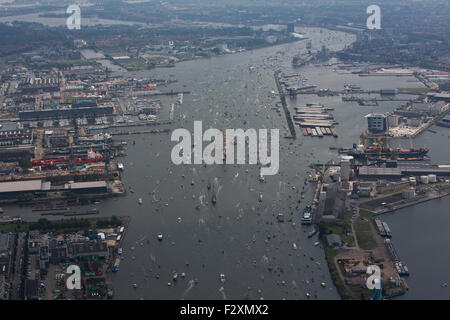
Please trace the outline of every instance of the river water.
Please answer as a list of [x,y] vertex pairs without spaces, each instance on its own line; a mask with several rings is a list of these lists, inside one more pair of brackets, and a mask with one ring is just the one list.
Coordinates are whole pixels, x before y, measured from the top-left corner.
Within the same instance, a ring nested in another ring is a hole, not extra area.
[[[270,94],[276,87],[273,75],[274,67],[282,69],[286,74],[300,72],[308,77],[308,84],[315,84],[319,88],[342,89],[344,83],[358,84],[364,89],[419,87],[423,85],[405,77],[360,77],[351,74],[341,75],[332,72],[332,67],[313,64],[293,71],[290,60],[294,54],[305,52],[305,41],[236,54],[180,63],[174,68],[135,72],[132,76],[179,80],[163,90],[187,90],[192,93],[184,96],[184,104],[175,106],[175,123],[168,128],[185,128],[193,132],[193,121],[202,120],[204,130],[210,127],[220,129],[280,128],[280,172],[274,176],[267,176],[264,183],[258,181],[259,167],[255,165],[172,165],[170,154],[175,142],[170,142],[170,134],[125,136],[128,156],[120,160],[125,164],[123,180],[127,189],[132,188],[135,192],[120,198],[108,200],[98,206],[101,216],[126,215],[132,219],[122,244],[124,254],[119,271],[112,276],[116,299],[306,299],[306,293],[310,293],[312,299],[338,299],[339,295],[332,283],[321,246],[313,246],[317,238],[307,239],[309,229],[300,225],[300,216],[303,208],[312,198],[313,186],[304,184],[311,163],[324,162],[340,158],[329,147],[349,146],[357,141],[360,133],[366,126],[364,115],[375,110],[381,112],[393,110],[400,102],[383,102],[377,107],[361,107],[354,103],[345,103],[338,97],[300,96],[288,102],[290,108],[317,101],[335,109],[334,115],[339,124],[336,129],[339,138],[327,137],[321,138],[303,137],[297,128],[297,140],[282,138],[288,130],[284,113],[278,115],[272,108],[279,99]],[[303,29],[313,41],[313,49],[320,49],[323,44],[335,51],[353,42],[354,36],[338,32]],[[20,215],[27,219],[38,219],[37,215],[28,208],[8,207],[8,215]],[[176,97],[161,97],[162,107],[160,118],[167,120],[171,103],[176,102]],[[211,203],[212,191],[207,190],[208,181],[212,184],[217,196],[217,205]],[[285,223],[277,222],[276,217],[281,212],[285,217]],[[441,147],[436,153],[438,158],[445,158]],[[174,282],[172,278],[173,272],[178,272],[178,280]],[[401,256],[407,254],[398,241]],[[393,222],[392,227],[397,245],[396,227]],[[423,142],[428,142],[430,133],[426,133]],[[438,134],[440,138],[449,139],[443,132]],[[224,274],[226,281],[220,281],[219,274]],[[163,235],[163,241],[156,240],[159,233]],[[258,201],[259,193],[263,194],[263,202]],[[138,198],[143,198],[143,205],[138,205]],[[326,289],[320,286],[321,281],[326,283]],[[415,272],[411,262],[410,272]]]

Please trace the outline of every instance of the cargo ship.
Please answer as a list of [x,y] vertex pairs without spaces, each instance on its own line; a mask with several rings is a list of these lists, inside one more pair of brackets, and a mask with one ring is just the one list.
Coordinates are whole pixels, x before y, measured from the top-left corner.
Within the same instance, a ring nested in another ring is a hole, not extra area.
[[369,148],[365,148],[362,145],[358,146],[354,145],[352,149],[340,149],[339,152],[344,153],[357,159],[370,159],[377,158],[375,159],[384,158],[396,158],[407,159],[412,158],[416,159],[425,157],[428,154],[429,150],[428,148],[421,148],[417,149],[411,148],[412,149],[389,148],[379,148],[373,147]]

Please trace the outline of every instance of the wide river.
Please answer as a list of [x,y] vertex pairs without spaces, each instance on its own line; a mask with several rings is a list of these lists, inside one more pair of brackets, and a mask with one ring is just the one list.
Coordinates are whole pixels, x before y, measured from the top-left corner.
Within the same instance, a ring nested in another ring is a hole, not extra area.
[[[128,156],[120,160],[125,164],[123,179],[126,188],[135,190],[124,197],[108,200],[98,206],[102,216],[123,215],[131,216],[131,222],[122,245],[124,254],[119,271],[112,276],[116,299],[306,299],[306,293],[310,293],[311,299],[340,299],[332,283],[321,246],[314,246],[317,238],[307,239],[308,228],[300,225],[300,216],[303,208],[312,198],[313,186],[304,184],[311,163],[340,159],[329,147],[349,146],[358,141],[359,135],[366,126],[364,115],[373,111],[391,111],[401,102],[385,102],[376,107],[361,107],[354,103],[343,103],[340,97],[299,96],[294,100],[289,100],[290,108],[314,101],[323,103],[326,107],[335,108],[334,115],[339,124],[336,128],[339,138],[327,137],[321,138],[303,137],[298,129],[297,140],[283,138],[287,129],[285,116],[271,109],[280,99],[271,95],[271,91],[276,89],[273,73],[276,68],[281,68],[286,74],[300,72],[308,78],[308,84],[315,84],[319,88],[342,89],[344,83],[358,84],[364,89],[419,87],[423,86],[411,77],[360,77],[351,74],[339,75],[330,66],[310,65],[294,71],[291,66],[292,55],[305,51],[306,41],[213,58],[180,63],[174,68],[132,73],[137,77],[148,77],[179,80],[163,90],[187,90],[192,93],[185,95],[183,105],[175,105],[175,122],[170,129],[185,128],[193,132],[193,121],[202,120],[204,130],[211,127],[221,130],[228,128],[280,129],[280,172],[275,176],[266,176],[265,182],[258,181],[259,165],[172,165],[171,151],[175,143],[170,141],[170,134],[125,136]],[[305,29],[314,49],[319,49],[324,45],[333,50],[339,50],[353,41],[354,36],[338,32],[315,29]],[[436,134],[428,133],[416,140],[420,144],[431,144],[431,156],[441,162],[448,158],[448,152],[440,148],[442,141],[448,145],[448,137],[443,128],[438,128]],[[395,241],[402,256],[407,254],[400,240],[402,236],[399,230],[409,223],[407,213],[393,217],[404,217],[401,224],[392,223]],[[30,219],[39,218],[29,208],[9,207],[8,213]],[[176,97],[162,97],[161,119],[167,119],[171,103],[176,102]],[[206,189],[210,181],[217,196],[217,205],[211,203],[212,191]],[[438,211],[439,206],[429,202],[426,211]],[[285,223],[277,222],[276,215],[284,213]],[[411,260],[410,273],[420,274]],[[426,237],[420,229],[415,239]],[[421,228],[432,218],[421,219]],[[174,282],[171,275],[178,273],[178,280]],[[424,261],[420,267],[426,269],[429,263]],[[219,274],[224,274],[226,281],[220,281]],[[159,233],[163,235],[163,241],[156,240]],[[263,194],[263,202],[258,202],[259,194]],[[144,204],[138,205],[138,198],[142,198]],[[326,282],[326,287],[322,288],[320,282]],[[448,259],[441,266],[448,265]]]

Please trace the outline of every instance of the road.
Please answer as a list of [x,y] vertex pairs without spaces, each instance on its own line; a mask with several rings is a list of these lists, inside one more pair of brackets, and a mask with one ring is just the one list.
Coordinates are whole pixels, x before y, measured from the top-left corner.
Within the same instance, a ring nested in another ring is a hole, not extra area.
[[27,263],[23,259],[23,248],[25,241],[25,233],[19,231],[18,236],[17,249],[16,253],[14,270],[11,270],[12,287],[11,292],[11,300],[17,300],[21,299],[20,293],[20,289],[22,277],[22,273],[23,263]]

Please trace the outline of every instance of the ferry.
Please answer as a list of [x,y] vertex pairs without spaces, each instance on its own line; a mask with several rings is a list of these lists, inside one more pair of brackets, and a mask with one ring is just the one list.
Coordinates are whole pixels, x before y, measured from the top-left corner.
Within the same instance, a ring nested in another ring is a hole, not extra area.
[[317,134],[319,137],[323,137],[323,135],[322,131],[320,127],[315,127],[315,129],[317,133]]
[[304,224],[311,224],[312,222],[312,209],[311,205],[308,205],[304,208],[303,213],[301,220],[301,223]]
[[304,136],[307,136],[308,134],[307,130],[305,129],[307,128],[303,128],[301,129]]

